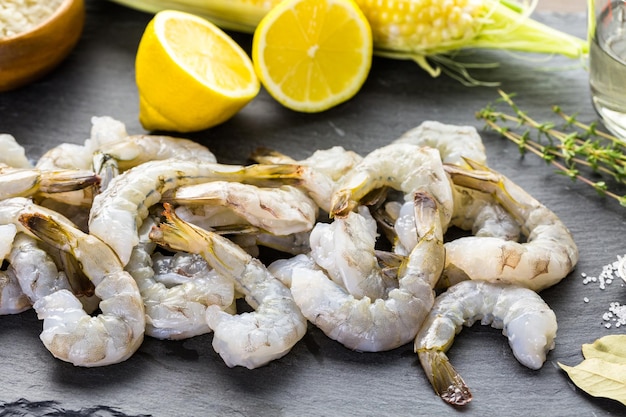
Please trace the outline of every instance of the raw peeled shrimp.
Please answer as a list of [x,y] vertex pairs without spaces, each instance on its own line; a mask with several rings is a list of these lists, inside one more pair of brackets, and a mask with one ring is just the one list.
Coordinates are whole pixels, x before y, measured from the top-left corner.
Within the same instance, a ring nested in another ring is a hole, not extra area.
[[347,290],[355,298],[360,299],[367,296],[371,299],[384,298],[389,290],[390,285],[385,281],[385,277],[379,267],[375,252],[375,246],[377,235],[377,226],[367,207],[361,205],[356,212],[350,212],[347,217],[334,219],[331,223],[317,223],[310,234],[311,257],[319,266],[323,268],[330,279]]
[[0,166],[0,200],[15,197],[29,197],[39,193],[47,194],[62,193],[69,191],[80,190],[89,187],[98,183],[99,179],[95,173],[90,171],[72,169],[50,170],[43,170],[32,168],[16,168],[4,166]]
[[236,181],[289,178],[297,178],[300,173],[298,166],[288,165],[259,165],[245,166],[190,162],[191,161],[169,160],[147,162],[122,173],[113,179],[107,188],[94,198],[89,220],[89,231],[112,247],[125,266],[128,262],[133,248],[139,243],[138,229],[148,214],[148,209],[160,201],[163,193],[180,186],[218,180]]
[[25,150],[16,140],[11,134],[0,134],[0,148],[2,151],[0,154],[0,164],[4,164],[16,168],[30,168],[33,166],[26,156]]
[[322,150],[317,150],[307,158],[302,160],[296,160],[284,154],[263,148],[258,149],[251,155],[251,159],[257,162],[268,164],[296,164],[303,167],[303,180],[300,186],[306,191],[322,210],[329,213],[331,206],[331,195],[337,181],[346,174],[357,164],[362,160],[362,157],[355,152],[346,150],[342,147],[336,146],[331,148]]
[[[101,299],[99,306],[102,313],[94,317],[85,312],[81,303],[71,291],[64,289],[54,292],[37,300],[33,306],[39,318],[43,320],[43,330],[40,337],[46,347],[55,357],[78,366],[90,367],[107,365],[124,361],[132,355],[143,341],[145,318],[143,305],[140,293],[132,276],[123,269],[119,259],[107,245],[95,237],[84,233],[72,225],[70,221],[55,212],[35,205],[24,199],[12,199],[11,204],[20,224],[27,230],[43,241],[60,250],[67,251],[77,258],[84,272],[95,285],[95,295]],[[3,205],[10,200],[3,200]]]
[[478,320],[484,325],[491,324],[492,327],[503,330],[503,334],[507,336],[514,355],[521,364],[533,370],[541,368],[546,359],[547,353],[553,348],[557,330],[556,315],[536,292],[516,285],[478,281],[463,281],[449,288],[436,299],[434,305],[416,338],[414,348],[427,377],[438,395],[445,401],[454,405],[464,405],[471,401],[472,396],[466,384],[450,363],[445,353],[452,345],[455,335],[461,331],[463,325],[470,326]]
[[[204,259],[196,255],[191,255],[181,252],[173,256],[152,255],[156,245],[149,238],[149,232],[156,223],[150,216],[140,229],[140,242],[134,249],[126,269],[136,281],[144,303],[146,318],[146,335],[160,339],[182,339],[210,332],[205,316],[207,306],[214,305],[227,309],[234,301],[234,286],[229,279],[222,277],[209,267]],[[158,277],[165,275],[171,279],[174,274],[177,278],[186,277],[185,281],[167,285]]]
[[334,217],[344,217],[358,205],[360,200],[370,192],[378,188],[388,186],[404,193],[406,201],[410,200],[415,192],[422,191],[428,192],[437,202],[441,219],[441,224],[445,231],[449,224],[453,209],[453,201],[450,181],[444,170],[438,150],[409,144],[391,144],[372,151],[339,181],[332,196],[330,215]]
[[437,149],[440,153],[443,162],[449,164],[453,164],[461,166],[467,166],[464,159],[468,158],[485,166],[487,160],[486,151],[481,138],[476,129],[472,126],[462,126],[446,124],[435,121],[426,121],[418,126],[406,132],[392,143],[407,143],[419,146],[425,146]]
[[391,289],[386,297],[373,300],[368,297],[357,299],[342,287],[327,277],[326,273],[309,256],[299,255],[287,261],[277,261],[270,266],[270,270],[286,284],[290,286],[294,299],[307,319],[321,329],[325,334],[349,348],[360,351],[382,351],[396,348],[412,340],[415,336],[434,301],[433,287],[439,278],[444,263],[443,234],[436,201],[425,193],[415,193],[415,209],[418,213],[420,240],[398,272],[398,288]]
[[210,215],[213,208],[219,207],[221,212],[226,209],[232,211],[240,220],[233,219],[236,224],[246,223],[260,228],[275,235],[287,235],[311,230],[316,220],[318,212],[317,204],[297,187],[286,185],[279,187],[269,188],[235,182],[219,181],[213,181],[204,183],[180,187],[168,194],[162,199],[177,205],[184,205],[184,209],[178,208],[176,213],[184,220],[189,221],[205,229],[209,229],[213,226]]
[[446,243],[446,265],[444,269],[443,278],[450,284],[466,279],[477,279],[518,284],[537,291],[544,289],[557,283],[572,271],[578,260],[578,249],[570,232],[556,214],[543,205],[521,188],[504,176],[486,167],[473,163],[470,170],[448,165],[446,168],[455,184],[481,191],[491,194],[515,219],[521,227],[521,231],[527,238],[525,244],[496,237],[463,237]]
[[306,332],[307,322],[296,305],[288,288],[272,275],[259,260],[250,256],[239,247],[225,238],[187,223],[177,218],[166,203],[165,215],[168,223],[162,223],[150,236],[158,243],[177,250],[201,254],[218,273],[228,277],[234,282],[236,290],[245,295],[245,300],[255,311],[232,315],[215,306],[207,306],[206,315],[207,323],[213,331],[213,345],[228,367],[241,366],[253,369],[264,365],[287,354]]

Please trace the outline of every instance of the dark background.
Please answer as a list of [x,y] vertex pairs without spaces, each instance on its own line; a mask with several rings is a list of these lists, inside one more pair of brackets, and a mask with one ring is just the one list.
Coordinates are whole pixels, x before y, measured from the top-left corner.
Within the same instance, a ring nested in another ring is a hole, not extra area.
[[[576,388],[556,362],[574,365],[582,361],[581,346],[607,334],[625,333],[623,328],[604,328],[602,316],[613,300],[626,304],[626,289],[620,280],[602,291],[597,284],[583,285],[581,274],[598,275],[603,267],[624,254],[625,210],[613,201],[600,198],[593,190],[554,173],[554,169],[532,155],[521,158],[516,146],[493,133],[482,131],[491,168],[501,171],[558,214],[572,231],[580,249],[580,261],[575,271],[559,284],[541,293],[555,311],[560,324],[556,344],[543,368],[534,372],[517,363],[501,331],[478,325],[462,330],[448,355],[474,393],[474,401],[463,410],[455,410],[436,397],[424,376],[410,344],[385,353],[360,353],[349,351],[313,327],[286,357],[257,370],[226,367],[211,346],[211,334],[182,341],[163,341],[147,338],[136,354],[124,363],[97,369],[77,368],[53,358],[37,338],[42,326],[33,311],[0,318],[0,415],[12,415],[9,410],[41,407],[33,415],[49,411],[54,415],[86,414],[113,415],[195,416],[200,415],[241,416],[431,415],[514,416],[605,416],[622,414],[625,408],[612,400],[593,398]],[[289,111],[263,92],[231,120],[215,128],[187,136],[207,145],[223,163],[245,163],[251,150],[264,145],[302,159],[317,149],[340,145],[363,154],[385,144],[425,120],[484,127],[474,114],[499,96],[493,87],[466,87],[444,76],[433,80],[414,63],[376,58],[364,89],[350,101],[321,114],[301,114]],[[0,131],[14,135],[34,160],[48,149],[62,142],[82,143],[89,136],[92,116],[108,115],[124,122],[129,133],[143,133],[138,120],[138,103],[134,77],[134,61],[137,45],[150,16],[103,0],[87,0],[87,18],[84,33],[76,49],[62,65],[42,80],[19,90],[0,94]],[[500,67],[475,73],[480,79],[500,81],[502,90],[517,94],[518,105],[540,120],[560,120],[549,110],[554,103],[586,122],[597,120],[589,99],[587,74],[581,62],[562,58],[494,52],[474,54],[470,59],[501,62]],[[586,28],[585,14],[540,13],[535,18],[570,33],[584,37]],[[231,33],[248,51],[252,36]]]

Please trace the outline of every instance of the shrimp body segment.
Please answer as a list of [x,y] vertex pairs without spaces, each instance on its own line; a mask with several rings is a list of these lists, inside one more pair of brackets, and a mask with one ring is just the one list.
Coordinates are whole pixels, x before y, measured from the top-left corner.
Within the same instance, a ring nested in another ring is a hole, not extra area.
[[285,355],[305,335],[307,323],[297,306],[288,288],[269,272],[261,262],[227,239],[216,234],[196,227],[179,219],[166,203],[165,215],[168,223],[163,223],[151,233],[151,238],[158,243],[177,250],[201,254],[218,273],[229,278],[234,282],[236,290],[245,295],[246,302],[256,311],[232,315],[217,306],[208,306],[206,312],[207,323],[213,331],[213,346],[228,366],[243,366],[251,369],[259,367]]
[[437,297],[431,311],[416,337],[414,349],[427,376],[436,391],[445,401],[455,405],[463,405],[471,400],[471,394],[460,376],[449,362],[445,353],[452,345],[455,335],[459,333],[464,325],[469,327],[478,320],[484,325],[491,324],[493,328],[501,329],[508,340],[514,355],[521,364],[533,370],[541,368],[549,351],[554,348],[557,329],[556,315],[537,293],[521,286],[483,281],[464,281],[454,285]]
[[[455,184],[488,193],[517,221],[523,234],[527,236],[526,242],[522,243],[497,237],[480,237],[472,236],[460,238],[446,243],[446,264],[443,277],[452,283],[467,279],[474,279],[515,283],[539,291],[557,283],[571,272],[577,263],[579,255],[577,246],[570,232],[557,215],[503,175],[483,166],[473,164],[472,170],[467,170],[449,165],[445,166]],[[485,262],[485,258],[492,258],[492,262]]]

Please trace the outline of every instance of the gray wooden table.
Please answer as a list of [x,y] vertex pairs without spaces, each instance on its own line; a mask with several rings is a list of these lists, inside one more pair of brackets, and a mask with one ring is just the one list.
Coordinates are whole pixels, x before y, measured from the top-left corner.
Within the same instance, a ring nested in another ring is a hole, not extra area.
[[[625,328],[604,328],[602,316],[613,301],[626,303],[626,288],[617,281],[602,291],[597,284],[583,285],[582,273],[599,275],[603,266],[625,253],[626,210],[613,201],[605,200],[585,186],[554,174],[553,168],[531,155],[521,158],[516,147],[492,132],[482,131],[491,166],[504,173],[557,213],[571,230],[580,248],[580,261],[575,271],[558,285],[541,293],[555,311],[560,325],[556,345],[542,369],[533,372],[517,363],[500,331],[478,325],[462,330],[450,352],[450,358],[472,389],[476,399],[462,411],[451,408],[434,395],[409,345],[381,353],[360,353],[347,350],[312,327],[288,355],[260,369],[227,368],[211,346],[211,334],[182,341],[146,340],[135,355],[122,364],[93,369],[77,368],[53,358],[38,339],[41,326],[33,311],[0,318],[0,415],[13,415],[8,409],[35,408],[30,415],[40,415],[45,410],[60,410],[46,415],[261,416],[407,416],[458,415],[487,416],[622,416],[626,409],[614,401],[590,397],[576,388],[557,366],[557,361],[572,365],[582,361],[581,346],[605,335],[623,333]],[[411,62],[375,59],[366,85],[354,99],[327,112],[313,115],[294,113],[280,106],[264,92],[232,119],[221,126],[189,136],[209,146],[223,163],[244,163],[252,150],[262,145],[302,158],[321,148],[340,145],[364,154],[386,143],[425,120],[484,127],[474,113],[498,98],[495,88],[482,87],[468,88],[446,77],[432,79]],[[151,16],[102,0],[87,0],[87,25],[78,47],[58,69],[39,82],[16,91],[0,94],[0,131],[13,134],[25,147],[30,157],[36,158],[45,150],[61,142],[80,143],[89,136],[91,115],[108,115],[124,122],[129,133],[141,133],[134,76],[134,56],[141,34]],[[480,78],[500,81],[504,91],[518,94],[517,103],[539,119],[556,120],[549,107],[556,103],[588,123],[597,119],[589,101],[587,74],[579,62],[561,58],[526,60],[493,51],[475,55],[478,60],[501,60],[502,66],[479,73]],[[585,36],[585,13],[540,12],[536,18],[573,34]],[[246,49],[250,47],[251,36],[232,34]]]

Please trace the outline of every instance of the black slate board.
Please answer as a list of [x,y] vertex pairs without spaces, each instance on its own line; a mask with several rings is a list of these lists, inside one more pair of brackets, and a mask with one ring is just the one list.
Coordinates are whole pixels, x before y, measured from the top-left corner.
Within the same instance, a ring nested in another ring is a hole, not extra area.
[[[603,328],[602,316],[612,301],[626,302],[626,287],[617,281],[603,291],[596,285],[582,283],[581,272],[598,275],[602,267],[625,253],[626,211],[615,202],[599,198],[593,190],[553,173],[553,169],[532,155],[521,158],[515,146],[486,130],[483,135],[491,165],[525,188],[564,219],[579,245],[581,259],[575,271],[558,285],[541,293],[557,314],[559,325],[557,345],[540,371],[527,370],[515,360],[501,331],[477,325],[462,331],[448,355],[474,392],[475,400],[462,411],[449,407],[434,395],[409,344],[389,352],[365,354],[349,351],[312,328],[287,356],[257,370],[226,367],[211,346],[211,334],[183,341],[161,341],[147,338],[136,354],[125,363],[96,369],[77,368],[53,358],[37,338],[42,326],[32,311],[0,318],[0,415],[49,415],[260,416],[415,415],[538,416],[604,416],[624,414],[625,408],[614,401],[590,397],[576,388],[558,367],[557,362],[573,365],[581,361],[581,345],[608,334],[624,333],[624,328]],[[285,109],[263,92],[234,118],[221,126],[189,136],[209,146],[223,163],[245,163],[250,151],[263,144],[302,159],[317,149],[340,145],[364,154],[388,142],[424,120],[483,127],[473,114],[498,97],[494,88],[468,88],[447,77],[432,79],[411,62],[376,59],[364,88],[355,98],[323,114],[298,114]],[[39,82],[16,91],[0,94],[0,131],[13,134],[33,159],[60,142],[82,143],[89,135],[91,115],[108,115],[124,122],[130,133],[143,133],[137,117],[137,96],[134,80],[134,56],[141,34],[151,16],[105,1],[88,0],[86,28],[77,48],[59,68]],[[480,60],[499,59],[502,66],[476,74],[481,78],[502,81],[501,89],[518,94],[517,103],[538,118],[556,120],[549,108],[555,103],[587,122],[597,120],[589,101],[586,73],[579,62],[558,58],[529,61],[494,52],[475,55]],[[585,36],[585,15],[538,14],[536,18],[577,36]],[[244,46],[249,49],[251,36],[232,34]]]

